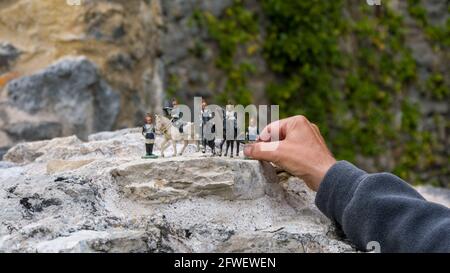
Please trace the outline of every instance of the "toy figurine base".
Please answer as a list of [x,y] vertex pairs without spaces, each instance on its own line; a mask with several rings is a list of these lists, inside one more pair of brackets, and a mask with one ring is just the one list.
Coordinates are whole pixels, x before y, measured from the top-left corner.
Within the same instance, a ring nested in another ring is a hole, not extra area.
[[158,156],[153,154],[149,155],[142,156],[142,159],[154,159],[158,158]]

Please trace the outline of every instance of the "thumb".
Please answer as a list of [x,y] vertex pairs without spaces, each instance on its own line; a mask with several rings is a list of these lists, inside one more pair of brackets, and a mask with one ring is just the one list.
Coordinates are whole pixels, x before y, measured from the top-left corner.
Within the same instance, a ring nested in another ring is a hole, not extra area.
[[273,162],[275,163],[279,161],[280,154],[279,149],[281,142],[277,141],[273,142],[261,142],[253,144],[249,144],[245,146],[244,151],[244,155],[248,157],[253,159]]

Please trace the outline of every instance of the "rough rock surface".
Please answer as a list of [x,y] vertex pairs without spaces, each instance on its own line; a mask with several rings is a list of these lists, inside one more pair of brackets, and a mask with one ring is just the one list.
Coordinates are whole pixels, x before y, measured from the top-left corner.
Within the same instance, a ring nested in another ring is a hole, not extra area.
[[11,44],[5,42],[1,42],[0,45],[0,73],[1,73],[8,70],[9,69],[11,64],[17,59],[20,54],[20,51]]
[[69,1],[63,0],[48,0],[44,1],[26,0],[2,0],[0,4],[0,89],[2,72],[15,71],[19,77],[31,75],[49,66],[56,61],[65,56],[85,56],[97,65],[100,74],[110,86],[120,94],[122,110],[117,118],[117,128],[131,127],[136,125],[136,121],[141,121],[143,114],[161,103],[154,94],[160,92],[158,83],[159,79],[158,61],[159,41],[158,29],[162,23],[159,0],[82,0],[80,6],[68,5]]
[[76,134],[80,139],[87,139],[89,134],[100,131],[112,130],[116,124],[120,111],[121,102],[119,93],[111,88],[101,76],[97,66],[84,56],[77,57],[65,57],[52,65],[30,76],[20,77],[9,81],[4,89],[5,97],[0,99],[0,161],[6,150],[18,142],[43,140]]
[[[88,134],[99,131],[112,130],[120,110],[120,95],[110,87],[100,76],[96,65],[83,56],[74,58],[66,57],[47,68],[30,76],[24,77],[14,80],[7,85],[7,97],[14,107],[33,115],[41,113],[52,114],[59,118],[60,125],[59,132],[50,138],[57,136],[75,134],[82,138],[87,138]],[[8,129],[21,138],[28,134],[19,129]],[[24,140],[36,140],[49,138],[44,136],[34,139],[30,136]],[[40,132],[48,131],[49,123],[43,128],[36,131]]]
[[437,188],[429,186],[419,186],[416,188],[421,195],[426,199],[431,202],[439,203],[448,207],[450,207],[450,190],[447,189]]
[[0,161],[0,247],[1,252],[219,252],[347,252],[356,251],[349,244],[338,237],[332,224],[313,205],[314,195],[301,181],[275,169],[271,164],[250,160],[213,157],[196,153],[196,146],[190,146],[184,156],[153,159],[140,159],[143,152],[143,140],[138,128],[113,132],[104,132],[89,136],[89,142],[83,142],[75,136],[18,144],[5,155],[5,161]]
[[[0,160],[7,149],[20,142],[48,139],[75,134],[81,138],[86,138],[90,133],[137,126],[147,111],[161,112],[163,94],[162,71],[159,49],[159,29],[162,24],[159,0],[110,0],[80,1],[80,6],[69,5],[69,1],[61,0],[49,0],[43,1],[25,0],[9,1],[0,1]],[[87,58],[82,62],[64,62],[54,66],[55,62],[69,56],[83,56]],[[110,90],[114,90],[118,95],[111,95]]]
[[62,124],[57,122],[45,121],[39,122],[20,122],[7,125],[4,130],[9,136],[11,138],[17,141],[33,141],[47,139],[51,139],[62,135]]
[[[89,136],[89,142],[83,142],[75,136],[19,144],[10,149],[0,165],[0,252],[351,252],[356,250],[341,235],[332,224],[314,205],[314,193],[309,190],[300,179],[291,176],[267,163],[237,158],[210,157],[196,152],[196,147],[190,145],[184,156],[153,159],[142,159],[143,141],[139,128],[110,132],[102,132]],[[431,201],[450,205],[450,192],[427,187],[418,190]],[[162,142],[157,137],[157,146]],[[167,155],[172,155],[169,147]]]

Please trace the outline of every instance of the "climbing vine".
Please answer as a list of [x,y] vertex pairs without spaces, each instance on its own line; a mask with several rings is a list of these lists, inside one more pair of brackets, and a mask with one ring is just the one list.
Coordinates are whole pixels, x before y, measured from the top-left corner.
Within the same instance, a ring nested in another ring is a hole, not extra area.
[[242,0],[235,0],[233,5],[227,8],[220,19],[208,12],[203,12],[199,11],[195,12],[193,18],[197,25],[202,26],[207,28],[210,35],[217,43],[219,50],[218,56],[216,60],[216,66],[220,69],[225,72],[226,78],[225,89],[221,92],[219,100],[223,103],[232,100],[244,104],[250,104],[252,100],[251,93],[252,93],[247,84],[247,77],[255,72],[256,68],[253,64],[247,61],[245,57],[253,55],[258,48],[259,44],[259,27],[257,17],[255,14],[245,8]]
[[[414,183],[426,182],[416,173],[440,165],[439,177],[449,177],[448,158],[436,155],[443,150],[434,133],[419,128],[422,117],[417,101],[410,99],[410,86],[419,86],[421,90],[426,90],[426,95],[438,100],[448,100],[449,90],[443,74],[436,71],[424,81],[418,78],[416,63],[405,41],[405,28],[403,18],[385,5],[378,11],[361,1],[304,1],[260,0],[260,10],[248,9],[245,1],[236,0],[219,18],[203,10],[194,14],[197,24],[207,29],[212,40],[218,45],[219,53],[215,65],[225,73],[228,82],[219,99],[231,96],[238,103],[249,103],[252,99],[252,93],[247,84],[247,79],[258,72],[248,60],[253,54],[261,54],[276,78],[267,85],[266,94],[272,102],[280,105],[281,117],[299,114],[304,114],[320,127],[337,158],[355,161],[364,158],[385,158],[394,162],[393,172]],[[408,0],[408,10],[421,24],[430,38],[448,47],[448,22],[445,28],[432,27],[427,23],[426,16],[418,0]],[[436,115],[435,124],[449,123]],[[436,179],[435,184],[447,185]],[[260,24],[259,18],[264,18],[264,24]],[[348,11],[347,15],[343,17],[343,10]]]
[[[435,45],[441,48],[450,46],[450,18],[447,19],[444,26],[435,26],[429,23],[426,10],[423,6],[421,0],[407,0],[408,7],[408,11],[411,16],[416,19],[419,26],[423,28],[425,33],[430,40],[434,42]],[[450,6],[446,6],[449,13],[450,11]]]

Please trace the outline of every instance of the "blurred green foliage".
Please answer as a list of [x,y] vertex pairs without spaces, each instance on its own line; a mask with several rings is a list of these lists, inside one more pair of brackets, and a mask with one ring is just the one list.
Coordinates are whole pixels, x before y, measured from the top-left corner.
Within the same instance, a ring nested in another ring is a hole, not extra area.
[[217,41],[219,52],[216,62],[217,67],[224,71],[227,77],[225,88],[221,94],[220,101],[225,103],[229,100],[238,101],[244,104],[250,104],[252,100],[251,91],[247,85],[247,76],[255,72],[255,66],[244,59],[236,60],[235,56],[239,46],[256,44],[258,40],[259,28],[255,14],[246,9],[239,0],[237,2],[225,11],[225,19],[223,20],[217,18],[210,13],[206,12],[195,12],[193,17],[195,22],[202,26],[207,26],[209,33],[213,39]]
[[[245,105],[251,102],[251,91],[247,85],[247,78],[258,71],[248,60],[254,52],[261,52],[271,71],[277,75],[277,80],[269,84],[266,91],[272,103],[279,104],[282,117],[302,114],[318,125],[337,158],[355,161],[357,156],[370,157],[388,153],[395,161],[394,173],[414,183],[423,183],[417,173],[442,163],[435,151],[443,151],[434,134],[418,128],[421,117],[419,106],[410,100],[407,91],[411,85],[422,86],[421,90],[434,99],[448,102],[450,96],[449,87],[441,73],[435,72],[424,83],[419,82],[416,63],[405,43],[405,38],[403,18],[384,5],[380,15],[363,1],[359,4],[342,0],[328,1],[315,0],[305,1],[261,0],[261,11],[266,23],[261,25],[257,12],[246,8],[245,1],[235,0],[222,16],[216,17],[209,13],[199,11],[194,15],[196,23],[206,28],[220,50],[215,65],[226,73],[227,83],[221,99],[230,98]],[[430,26],[426,18],[426,13],[419,0],[408,0],[408,11],[434,43],[438,50],[449,50],[449,23],[444,27]],[[440,170],[439,176],[449,177],[448,166]],[[436,117],[435,122],[442,124],[448,129],[448,121]],[[350,13],[343,17],[344,8]],[[448,153],[443,165],[449,162]]]
[[[411,16],[415,18],[419,25],[424,29],[425,33],[431,41],[434,41],[437,47],[450,47],[450,16],[447,20],[445,26],[434,26],[429,23],[427,17],[427,13],[426,9],[422,6],[421,0],[407,0],[408,6],[408,11]],[[450,12],[450,6],[447,6],[448,12]]]

